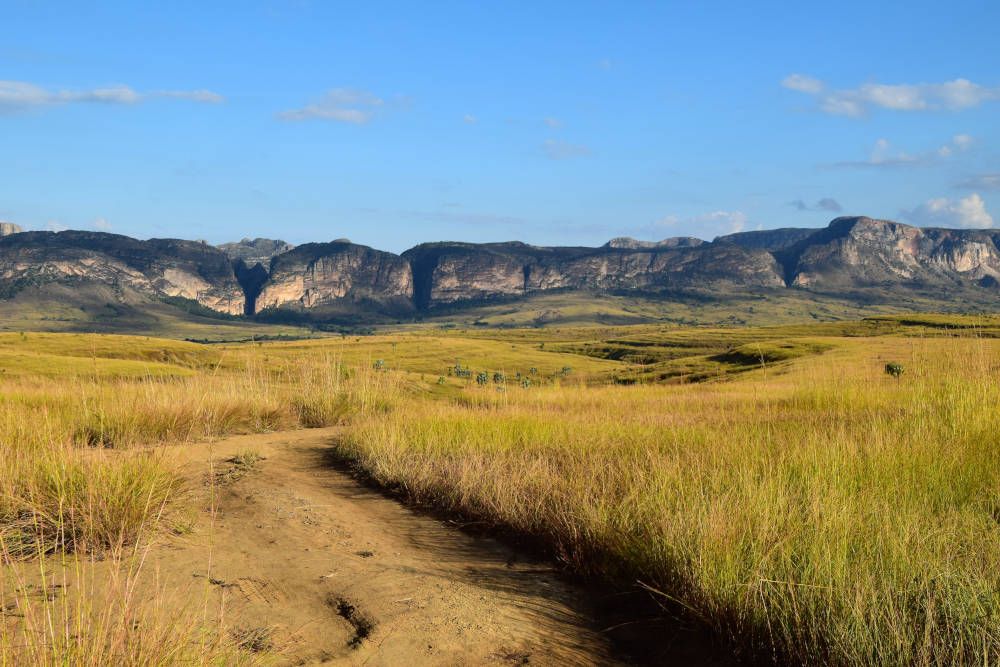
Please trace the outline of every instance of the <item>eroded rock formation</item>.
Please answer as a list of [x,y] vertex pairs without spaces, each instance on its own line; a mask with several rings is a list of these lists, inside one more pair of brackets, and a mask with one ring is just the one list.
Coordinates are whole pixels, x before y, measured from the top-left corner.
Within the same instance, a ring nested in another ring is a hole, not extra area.
[[93,232],[33,232],[9,234],[0,238],[0,297],[8,298],[28,284],[89,282],[124,287],[152,297],[183,297],[224,313],[254,315],[266,310],[289,309],[315,316],[372,313],[397,316],[443,306],[451,307],[498,298],[514,298],[548,290],[641,291],[648,293],[681,290],[738,292],[786,288],[831,293],[873,289],[904,292],[911,289],[931,290],[947,299],[948,288],[984,289],[1000,301],[1000,230],[922,229],[890,221],[843,216],[821,229],[778,229],[727,235],[708,243],[685,237],[651,243],[618,238],[601,247],[539,247],[517,242],[480,244],[458,243],[425,243],[398,255],[341,240],[293,247],[282,241],[256,239],[215,247],[202,243],[169,239],[141,241],[118,235]]

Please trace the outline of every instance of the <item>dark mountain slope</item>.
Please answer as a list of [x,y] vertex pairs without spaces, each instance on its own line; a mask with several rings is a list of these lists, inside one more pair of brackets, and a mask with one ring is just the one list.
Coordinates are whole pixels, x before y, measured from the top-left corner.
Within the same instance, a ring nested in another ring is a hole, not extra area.
[[26,232],[0,237],[0,291],[11,297],[24,287],[55,283],[67,284],[86,282],[125,287],[145,295],[157,297],[176,297],[193,300],[210,309],[229,314],[243,314],[244,296],[227,256],[215,248],[199,242],[170,239],[154,239],[142,241],[119,235],[97,232],[65,231],[61,232]]

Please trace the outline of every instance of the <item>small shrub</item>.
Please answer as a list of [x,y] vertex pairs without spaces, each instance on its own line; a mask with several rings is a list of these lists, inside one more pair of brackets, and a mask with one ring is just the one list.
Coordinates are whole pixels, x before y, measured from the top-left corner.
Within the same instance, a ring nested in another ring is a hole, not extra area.
[[894,362],[890,362],[885,365],[885,373],[895,378],[899,378],[904,372],[904,368],[901,364]]
[[254,469],[264,458],[257,450],[248,449],[242,451],[231,458],[230,462],[236,466],[249,470]]
[[479,372],[476,377],[476,381],[478,385],[482,386],[486,385],[489,381],[489,375],[485,371]]

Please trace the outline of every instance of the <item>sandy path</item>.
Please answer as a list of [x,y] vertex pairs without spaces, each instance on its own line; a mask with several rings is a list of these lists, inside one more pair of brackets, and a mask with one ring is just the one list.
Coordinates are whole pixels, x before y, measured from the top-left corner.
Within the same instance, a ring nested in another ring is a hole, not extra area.
[[[570,665],[615,664],[606,638],[596,630],[583,592],[560,579],[551,564],[529,560],[493,539],[471,536],[428,516],[421,515],[362,486],[324,461],[336,429],[324,429],[242,437],[175,448],[192,479],[206,479],[211,465],[217,484],[197,484],[200,506],[193,534],[153,548],[146,566],[154,569],[160,586],[205,607],[207,615],[223,608],[227,625],[236,629],[269,628],[280,663],[292,664],[441,665],[516,664]],[[232,481],[226,459],[248,448],[266,457],[250,472]],[[366,638],[366,625],[374,626]]]

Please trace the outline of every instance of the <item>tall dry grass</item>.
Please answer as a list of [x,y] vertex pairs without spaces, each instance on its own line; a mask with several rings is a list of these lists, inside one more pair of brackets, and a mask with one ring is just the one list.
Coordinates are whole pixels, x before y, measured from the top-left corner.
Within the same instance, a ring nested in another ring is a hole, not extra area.
[[83,546],[106,547],[128,540],[171,496],[175,481],[161,459],[147,451],[129,451],[158,444],[196,441],[231,434],[331,425],[343,421],[353,410],[364,410],[380,393],[372,383],[385,382],[387,374],[354,373],[333,359],[303,357],[301,363],[275,369],[251,356],[238,369],[178,378],[153,377],[120,379],[85,378],[19,379],[0,386],[0,455],[5,464],[0,470],[0,534],[9,544],[9,553],[30,555],[39,536],[49,550]]
[[[346,423],[348,434],[339,450],[383,484],[399,487],[419,499],[544,538],[574,569],[612,579],[637,579],[660,591],[731,641],[762,656],[812,664],[991,664],[1000,661],[1000,391],[1000,349],[978,340],[884,341],[849,343],[791,369],[770,368],[736,381],[683,386],[594,387],[567,381],[557,386],[415,390],[405,375],[347,368],[336,359],[310,353],[269,359],[267,348],[235,350],[225,364],[182,377],[7,379],[0,387],[0,544],[9,577],[34,562],[50,577],[68,562],[74,581],[86,581],[89,558],[121,558],[122,577],[74,584],[74,595],[35,599],[24,580],[5,581],[3,607],[25,615],[3,618],[0,659],[4,663],[78,664],[196,662],[226,662],[240,655],[204,617],[178,615],[161,600],[138,600],[128,593],[141,576],[143,546],[173,519],[180,487],[176,471],[149,446],[251,432]],[[908,370],[898,381],[881,372],[886,360],[903,362]]]
[[[993,343],[972,340],[851,344],[782,375],[767,369],[739,382],[681,386],[546,388],[498,393],[491,388],[448,402],[398,396],[396,408],[383,418],[357,421],[340,450],[381,483],[401,488],[415,498],[544,538],[575,569],[615,579],[638,579],[663,593],[733,642],[761,657],[810,664],[996,664],[1000,659],[1000,351]],[[882,371],[886,357],[904,362],[908,371],[896,381]]]
[[175,517],[183,517],[183,481],[158,445],[201,440],[228,434],[331,425],[343,421],[352,411],[378,410],[383,383],[395,381],[388,374],[353,373],[333,358],[304,356],[294,364],[272,365],[250,349],[229,368],[180,377],[21,377],[0,383],[0,525],[0,558],[4,579],[0,584],[0,664],[233,664],[250,659],[234,645],[224,627],[200,614],[183,614],[183,601],[168,603],[163,595],[137,597],[138,582],[151,575],[143,570],[144,553],[163,528],[176,526]]

